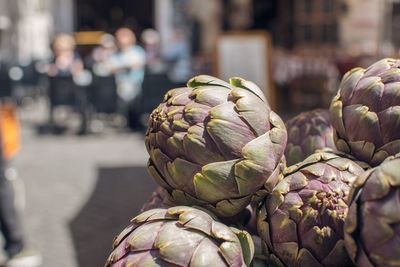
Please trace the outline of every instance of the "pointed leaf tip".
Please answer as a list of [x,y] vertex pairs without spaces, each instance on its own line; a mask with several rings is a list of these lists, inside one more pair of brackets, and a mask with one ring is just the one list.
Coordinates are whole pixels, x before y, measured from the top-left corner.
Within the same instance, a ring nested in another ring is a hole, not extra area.
[[267,103],[267,100],[264,94],[260,88],[254,83],[250,81],[245,80],[245,79],[238,77],[233,77],[229,79],[230,84],[233,86],[240,88],[245,89],[251,92],[260,98],[263,102]]
[[195,88],[201,86],[206,86],[210,85],[215,86],[222,86],[228,88],[230,88],[230,84],[222,80],[212,76],[206,75],[199,75],[192,78],[188,81],[187,86],[191,88]]

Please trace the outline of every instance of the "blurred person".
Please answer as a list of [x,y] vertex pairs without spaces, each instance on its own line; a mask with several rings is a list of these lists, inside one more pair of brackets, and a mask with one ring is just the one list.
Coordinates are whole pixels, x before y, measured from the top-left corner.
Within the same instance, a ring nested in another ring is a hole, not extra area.
[[52,44],[54,54],[49,67],[48,74],[53,77],[58,76],[66,77],[67,76],[72,76],[77,74],[83,70],[83,63],[79,56],[75,51],[75,41],[73,37],[67,34],[60,34],[54,39],[53,46]]
[[93,51],[91,55],[90,64],[93,71],[96,75],[102,76],[106,76],[110,75],[111,71],[110,58],[117,52],[117,47],[115,42],[115,38],[110,34],[104,34],[101,38],[99,44]]
[[141,40],[143,44],[146,54],[146,63],[149,70],[154,73],[154,72],[158,72],[162,71],[163,66],[162,65],[160,51],[160,34],[155,30],[150,28],[145,30],[144,30],[141,36]]
[[4,249],[8,258],[4,266],[7,267],[32,267],[41,266],[42,262],[41,256],[37,251],[27,248],[25,243],[21,220],[17,211],[14,190],[11,181],[6,174],[6,168],[7,162],[17,153],[19,146],[19,126],[13,105],[0,103],[0,230],[5,242],[4,245]]
[[168,64],[168,75],[171,80],[176,83],[184,83],[190,78],[191,74],[191,51],[189,42],[186,37],[185,33],[183,29],[176,29],[172,36],[171,40],[169,44],[164,53],[164,58]]
[[[73,100],[75,102],[70,105],[75,105],[78,111],[81,120],[78,132],[79,135],[83,135],[87,133],[87,124],[88,118],[86,94],[85,90],[76,90],[72,87],[73,83],[77,84],[77,82],[84,84],[92,77],[88,78],[87,71],[84,71],[84,66],[82,61],[75,49],[76,46],[75,39],[70,35],[63,33],[56,36],[52,45],[54,54],[48,68],[48,75],[51,77],[63,77],[72,82],[67,85],[73,88],[67,88],[63,84],[62,90],[72,90]],[[52,103],[50,103],[50,114],[49,118],[50,126],[54,127],[54,109]],[[50,87],[53,86],[50,80]]]
[[146,59],[146,55],[144,49],[136,43],[136,37],[133,31],[127,28],[121,28],[116,31],[115,35],[117,43],[118,50],[110,59],[111,70],[116,76],[118,95],[120,99],[120,111],[128,120],[128,122],[133,123],[137,122],[138,118],[134,118],[135,109],[137,108],[139,98],[141,94],[142,86],[144,75]]

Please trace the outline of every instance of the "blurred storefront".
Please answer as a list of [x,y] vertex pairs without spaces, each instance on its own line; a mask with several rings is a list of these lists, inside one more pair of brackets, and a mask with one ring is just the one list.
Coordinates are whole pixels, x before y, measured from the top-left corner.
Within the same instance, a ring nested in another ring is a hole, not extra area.
[[[235,30],[261,29],[271,31],[275,44],[289,49],[316,46],[337,47],[367,51],[376,51],[385,47],[385,43],[392,42],[395,47],[400,46],[399,28],[400,0],[296,0],[269,1],[257,0],[160,0],[146,1],[66,0],[0,0],[0,30],[2,34],[2,50],[23,56],[44,57],[48,52],[47,45],[54,33],[92,30],[111,31],[122,25],[128,25],[138,31],[155,26],[161,33],[164,46],[172,31],[178,25],[186,27],[191,32],[197,35],[199,43],[197,49],[207,52],[212,50],[215,39],[221,31]],[[17,40],[18,46],[10,45]],[[182,20],[188,23],[181,24]]]
[[[312,99],[307,92],[307,97],[302,97],[301,91],[306,87],[317,97],[322,87],[331,86],[333,89],[343,73],[353,66],[366,65],[378,57],[389,56],[397,57],[400,46],[400,0],[212,0],[154,0],[150,1],[104,0],[0,0],[0,60],[19,59],[20,63],[26,59],[47,59],[51,53],[49,45],[55,34],[62,32],[73,33],[79,32],[78,51],[82,56],[88,55],[97,44],[96,40],[104,32],[113,33],[118,27],[127,26],[135,31],[140,42],[140,33],[147,28],[154,28],[158,31],[162,56],[160,60],[167,61],[171,54],[178,53],[179,63],[176,73],[181,73],[182,77],[177,78],[180,82],[186,79],[188,75],[203,73],[215,74],[215,56],[216,44],[220,36],[228,32],[243,32],[255,30],[266,32],[271,36],[273,47],[271,58],[274,67],[271,71],[276,85],[288,89],[289,99]],[[311,77],[315,80],[321,80],[320,84],[307,84]],[[310,102],[316,103],[321,102],[317,99]]]

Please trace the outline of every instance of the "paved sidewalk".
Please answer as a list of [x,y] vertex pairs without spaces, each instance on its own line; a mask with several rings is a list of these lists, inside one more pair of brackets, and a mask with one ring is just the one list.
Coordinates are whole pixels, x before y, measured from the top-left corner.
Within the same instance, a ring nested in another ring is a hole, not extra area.
[[141,134],[109,134],[101,136],[95,135],[85,137],[67,136],[38,136],[31,126],[24,125],[22,139],[23,143],[21,151],[14,164],[26,187],[26,206],[24,214],[26,231],[28,235],[29,244],[43,252],[44,266],[57,266],[70,267],[77,266],[90,267],[103,265],[112,243],[112,237],[120,231],[138,211],[141,205],[156,186],[152,179],[147,176],[145,169],[147,155]]

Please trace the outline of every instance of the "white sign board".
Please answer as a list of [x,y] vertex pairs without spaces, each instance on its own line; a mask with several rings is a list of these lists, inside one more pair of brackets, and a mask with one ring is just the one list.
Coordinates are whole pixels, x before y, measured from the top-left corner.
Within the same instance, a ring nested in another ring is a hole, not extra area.
[[227,80],[231,77],[238,76],[255,83],[262,89],[269,101],[272,107],[276,109],[275,94],[271,73],[272,73],[270,63],[271,62],[272,50],[270,38],[267,32],[259,31],[239,32],[227,33],[220,36],[217,42],[216,63],[217,76],[222,79]]

